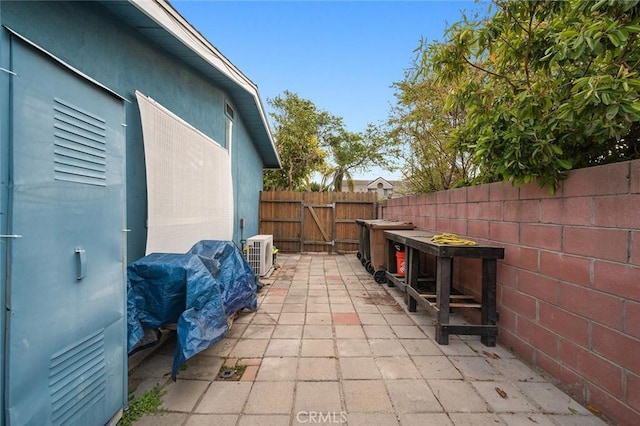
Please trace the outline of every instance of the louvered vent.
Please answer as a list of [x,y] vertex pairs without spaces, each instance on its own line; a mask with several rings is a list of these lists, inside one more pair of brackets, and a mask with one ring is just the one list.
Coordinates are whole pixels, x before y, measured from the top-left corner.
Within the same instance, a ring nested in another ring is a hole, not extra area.
[[54,102],[54,165],[55,179],[65,181],[102,186],[106,186],[106,121],[99,117],[55,97]]
[[53,355],[50,362],[49,387],[52,403],[52,424],[59,425],[72,423],[87,410],[91,409],[94,404],[105,396],[106,376],[105,378],[104,330],[101,329],[78,343],[70,346]]

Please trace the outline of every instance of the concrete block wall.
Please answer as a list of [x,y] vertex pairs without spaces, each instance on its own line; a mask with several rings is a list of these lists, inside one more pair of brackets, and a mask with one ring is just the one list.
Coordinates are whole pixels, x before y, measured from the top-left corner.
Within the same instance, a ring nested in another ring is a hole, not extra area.
[[[498,264],[499,340],[529,362],[549,372],[575,397],[595,407],[619,424],[640,424],[640,160],[571,171],[554,196],[535,185],[514,186],[496,183],[388,200],[380,205],[378,217],[412,222],[420,229],[455,233],[473,238],[479,242],[495,244],[505,247],[505,259]],[[476,294],[480,292],[480,261],[465,259],[455,273],[456,285]]]

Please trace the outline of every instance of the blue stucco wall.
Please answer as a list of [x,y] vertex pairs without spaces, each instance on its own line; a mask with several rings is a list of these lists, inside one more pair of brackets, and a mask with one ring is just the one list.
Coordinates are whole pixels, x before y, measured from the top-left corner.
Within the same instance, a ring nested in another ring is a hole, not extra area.
[[[127,179],[127,218],[129,231],[127,248],[129,263],[144,255],[146,236],[146,186],[141,124],[134,91],[138,90],[154,99],[219,143],[225,145],[225,101],[233,102],[229,95],[216,87],[203,75],[164,52],[134,29],[116,19],[100,4],[89,2],[2,2],[0,22],[127,99],[126,107]],[[244,238],[258,233],[258,204],[259,192],[262,188],[262,161],[256,150],[240,117],[236,116],[234,123],[233,160],[232,168],[235,197],[235,212],[234,241],[239,245],[242,231]],[[239,218],[245,218],[245,230],[239,230]],[[1,39],[0,49],[7,48],[6,36]]]

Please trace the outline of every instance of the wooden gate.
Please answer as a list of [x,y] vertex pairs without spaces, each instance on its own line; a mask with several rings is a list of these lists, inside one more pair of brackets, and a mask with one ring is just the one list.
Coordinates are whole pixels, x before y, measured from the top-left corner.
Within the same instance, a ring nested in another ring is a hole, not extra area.
[[377,193],[317,192],[293,192],[267,191],[260,194],[260,233],[273,235],[275,245],[283,252],[323,252],[334,253],[357,252],[359,243],[359,228],[354,219],[376,219]]

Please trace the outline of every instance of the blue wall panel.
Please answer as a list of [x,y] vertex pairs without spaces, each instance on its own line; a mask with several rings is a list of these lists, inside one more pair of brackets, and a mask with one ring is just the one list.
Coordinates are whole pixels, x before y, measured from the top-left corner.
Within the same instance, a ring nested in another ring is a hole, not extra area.
[[[173,56],[165,53],[134,29],[121,23],[100,4],[85,2],[2,2],[2,23],[131,101],[126,106],[127,126],[127,218],[130,231],[128,238],[128,263],[144,256],[146,236],[146,188],[144,158],[140,120],[134,94],[136,89],[151,97],[221,144],[225,144],[225,123],[224,104],[229,95],[216,87],[199,72],[186,66]],[[262,162],[242,123],[241,117],[237,117],[234,124],[235,144],[234,177],[236,212],[234,239],[238,245],[240,239],[239,218],[245,218],[244,238],[258,233],[258,192],[262,187]]]

